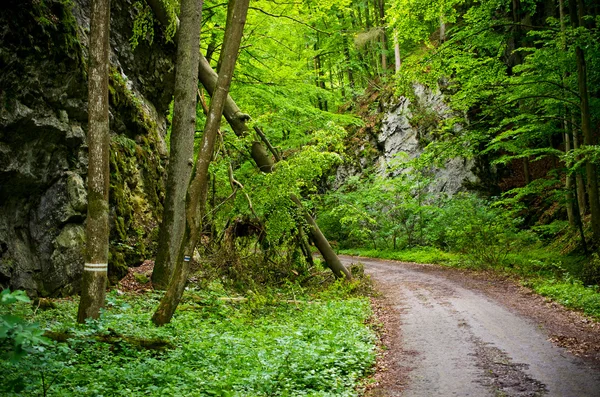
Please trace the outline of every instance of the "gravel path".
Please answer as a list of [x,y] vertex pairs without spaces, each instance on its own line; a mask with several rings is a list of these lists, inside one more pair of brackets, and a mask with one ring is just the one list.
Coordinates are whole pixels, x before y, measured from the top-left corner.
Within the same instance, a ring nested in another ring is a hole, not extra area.
[[[407,264],[390,261],[340,256],[346,264],[361,261],[382,292],[389,317],[387,323],[388,341],[384,341],[389,348],[380,385],[368,393],[373,396],[563,396],[575,397],[600,396],[600,368],[594,354],[589,354],[587,359],[575,356],[564,347],[556,346],[551,340],[557,339],[553,327],[546,327],[554,321],[547,318],[557,312],[554,323],[574,321],[560,308],[553,307],[538,297],[513,284],[506,280],[489,280],[473,277],[472,273],[426,265]],[[594,337],[599,336],[598,328],[591,324],[590,331]],[[571,330],[567,323],[561,332]]]

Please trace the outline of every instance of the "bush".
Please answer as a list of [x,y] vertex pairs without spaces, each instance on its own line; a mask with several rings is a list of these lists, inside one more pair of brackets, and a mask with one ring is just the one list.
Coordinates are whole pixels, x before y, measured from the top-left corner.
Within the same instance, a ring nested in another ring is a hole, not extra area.
[[498,266],[503,265],[508,254],[523,244],[533,242],[534,238],[532,234],[522,231],[517,228],[519,220],[514,220],[502,208],[494,207],[491,203],[471,194],[459,194],[443,203],[428,224],[426,234],[431,245],[465,254],[471,266],[478,267]]
[[12,292],[7,288],[0,293],[0,305],[4,307],[0,315],[0,352],[7,358],[12,361],[17,361],[23,357],[27,353],[34,351],[36,347],[48,343],[47,339],[42,336],[44,332],[37,323],[31,323],[27,321],[20,316],[13,313],[10,306],[14,306],[19,303],[30,303],[30,300],[24,291],[17,290]]

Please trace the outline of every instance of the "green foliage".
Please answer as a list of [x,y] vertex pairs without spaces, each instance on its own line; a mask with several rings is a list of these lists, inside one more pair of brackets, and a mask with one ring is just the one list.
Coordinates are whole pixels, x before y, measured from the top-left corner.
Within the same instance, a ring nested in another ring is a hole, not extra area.
[[14,308],[21,303],[30,303],[30,300],[24,291],[17,290],[12,292],[7,288],[0,293],[0,353],[11,362],[17,362],[24,357],[27,353],[31,353],[37,350],[43,350],[43,346],[47,344],[48,340],[43,337],[43,332],[38,323],[32,323],[24,319],[19,312],[19,308]]
[[[298,285],[279,290],[248,291],[246,300],[232,300],[220,283],[213,283],[203,290],[188,289],[172,323],[159,329],[151,325],[150,316],[160,297],[156,294],[144,295],[119,295],[114,291],[108,296],[109,305],[99,319],[82,325],[75,324],[76,302],[66,300],[56,301],[57,309],[36,313],[35,318],[58,335],[68,336],[44,352],[15,364],[0,362],[1,371],[0,390],[4,396],[39,393],[43,387],[39,369],[43,371],[48,386],[48,379],[55,378],[49,389],[51,395],[72,396],[122,395],[257,396],[279,395],[294,396],[357,396],[357,381],[368,373],[374,362],[374,334],[363,324],[371,313],[368,301],[363,298],[351,298],[335,284],[329,293],[321,292],[328,300],[322,300],[320,295],[310,295]],[[131,343],[135,340],[166,341],[167,349],[138,348]],[[19,379],[28,379],[18,391],[11,386]],[[40,360],[45,360],[43,369]]]
[[410,262],[426,264],[439,264],[446,265],[456,263],[460,263],[460,256],[434,247],[423,246],[425,247],[414,247],[401,250],[381,250],[357,248],[339,250],[340,254],[378,258],[394,260],[405,262]]
[[144,41],[151,45],[154,39],[154,20],[152,11],[146,2],[137,1],[132,5],[137,14],[134,22],[132,36],[130,39],[130,43],[133,51],[138,46],[140,40]]
[[[380,173],[366,181],[357,176],[350,179],[336,191],[326,196],[324,206],[327,211],[318,219],[324,233],[340,243],[341,247],[362,247],[368,244],[375,248],[393,248],[419,245],[424,243],[424,233],[426,221],[430,215],[431,209],[426,188],[428,183],[427,172],[416,168],[417,162],[407,162],[402,156],[391,163],[386,173]],[[409,173],[403,172],[410,169],[414,172]],[[388,177],[389,174],[397,176]]]
[[545,279],[531,280],[525,284],[529,286],[536,292],[553,300],[567,307],[579,310],[588,315],[600,321],[600,292],[597,286],[584,286],[581,281],[572,278],[567,280]]
[[431,240],[435,245],[465,254],[474,267],[496,267],[502,265],[510,252],[518,248],[535,242],[534,236],[517,228],[519,220],[513,218],[509,212],[501,208],[495,206],[473,195],[459,194],[440,206],[436,214],[428,224],[428,234]]

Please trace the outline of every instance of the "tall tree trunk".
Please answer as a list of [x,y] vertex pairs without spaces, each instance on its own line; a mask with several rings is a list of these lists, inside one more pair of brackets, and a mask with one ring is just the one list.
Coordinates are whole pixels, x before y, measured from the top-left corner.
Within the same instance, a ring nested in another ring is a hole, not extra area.
[[[573,194],[573,188],[574,184],[573,175],[567,172],[566,177],[565,187],[566,195],[566,207],[568,219],[569,223],[571,227],[576,227],[575,212],[574,214],[575,204]],[[565,153],[569,153],[571,150],[571,142],[568,125],[566,119],[564,122],[564,130]],[[571,166],[570,162],[567,166]]]
[[394,44],[395,64],[395,70],[397,74],[400,71],[401,67],[401,59],[399,43],[397,32],[394,32]]
[[378,20],[381,31],[380,37],[381,49],[381,59],[382,75],[385,75],[387,70],[387,40],[384,22],[385,18],[385,0],[374,0],[376,4],[376,8],[375,11],[378,16]]
[[88,318],[98,318],[100,308],[104,306],[107,279],[109,240],[109,208],[108,201],[110,172],[109,167],[109,111],[108,94],[110,15],[110,0],[92,0],[89,47],[88,102],[88,140],[89,154],[88,177],[88,205],[86,229],[86,248],[81,297],[78,309],[77,321],[82,323]]
[[178,250],[184,233],[185,219],[186,194],[192,171],[196,114],[200,40],[200,29],[203,0],[182,0],[181,5],[181,19],[177,39],[177,52],[173,115],[173,122],[170,145],[170,150],[163,218],[159,231],[158,249],[155,266],[152,275],[152,281],[154,289],[165,289],[172,275]]
[[523,169],[524,173],[525,185],[527,185],[531,182],[530,165],[529,159],[530,158],[527,157],[523,158]]
[[443,12],[440,12],[439,23],[440,29],[439,36],[440,44],[444,43],[446,39],[446,24],[444,18]]
[[[583,135],[584,146],[594,145],[596,142],[596,138],[592,128],[588,89],[587,84],[587,68],[583,49],[577,45],[575,52],[577,67],[578,87],[580,99],[581,121],[581,128]],[[596,244],[600,243],[600,199],[598,190],[597,169],[593,162],[587,160],[586,165],[586,171],[588,199],[591,216],[591,223],[594,241]],[[574,26],[584,26],[584,22],[583,17],[585,13],[583,1],[577,0],[577,7],[578,12],[577,17],[572,20]]]
[[[581,128],[583,133],[584,143],[587,146],[595,144],[596,140],[592,130],[590,109],[589,104],[589,97],[587,87],[587,72],[583,49],[577,46],[576,51],[579,91],[581,99],[580,105],[581,109]],[[590,208],[592,229],[595,242],[600,242],[600,200],[598,190],[597,169],[594,163],[587,161],[586,164],[587,189],[588,193],[588,200]]]
[[229,0],[228,15],[223,46],[220,58],[220,69],[206,122],[202,141],[195,168],[194,178],[191,182],[188,190],[186,208],[186,224],[184,237],[179,250],[175,269],[165,294],[152,318],[153,322],[157,325],[162,325],[170,321],[181,298],[187,282],[190,259],[197,244],[206,202],[208,174],[209,165],[212,157],[216,138],[237,58],[249,4],[249,0]]
[[[579,212],[582,219],[587,211],[586,198],[585,185],[583,176],[581,172],[577,172],[575,177],[576,181],[576,187],[578,204]],[[571,117],[572,132],[573,140],[573,149],[576,150],[580,148],[580,143],[579,132],[575,126],[575,116],[572,112]]]
[[290,198],[299,208],[305,220],[308,224],[311,238],[321,253],[327,265],[332,271],[337,278],[345,277],[348,279],[352,279],[351,273],[349,271],[341,262],[331,247],[328,241],[322,233],[313,218],[304,207],[299,199],[295,195],[291,195]]

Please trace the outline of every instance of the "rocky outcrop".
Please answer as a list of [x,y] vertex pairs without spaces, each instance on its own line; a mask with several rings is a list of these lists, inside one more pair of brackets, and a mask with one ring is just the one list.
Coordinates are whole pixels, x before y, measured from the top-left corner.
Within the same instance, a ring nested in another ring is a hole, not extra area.
[[[390,98],[388,103],[382,105],[383,110],[381,117],[371,129],[370,133],[364,136],[360,141],[360,146],[353,148],[347,159],[346,163],[338,168],[335,183],[339,185],[350,176],[360,174],[366,171],[384,173],[389,174],[389,166],[400,157],[404,160],[409,160],[420,156],[428,143],[436,139],[435,132],[440,121],[451,116],[451,111],[445,102],[442,94],[431,90],[419,84],[414,84],[414,95],[412,100],[406,97]],[[466,190],[465,185],[476,183],[478,179],[473,171],[474,163],[461,158],[453,158],[446,161],[443,167],[432,167],[428,172],[432,181],[427,190],[432,193],[444,193],[450,196],[460,191]],[[401,168],[396,173],[403,172]],[[350,139],[356,139],[356,135]]]
[[[0,15],[0,205],[0,287],[25,289],[32,295],[66,295],[77,291],[82,270],[85,239],[87,152],[86,142],[87,120],[87,100],[86,55],[90,3],[86,0],[6,0]],[[110,85],[111,123],[111,220],[112,224],[109,275],[114,280],[123,275],[128,265],[135,265],[151,255],[156,226],[162,210],[163,180],[167,153],[164,138],[166,131],[165,115],[172,95],[174,45],[167,45],[157,36],[152,45],[143,43],[133,52],[129,43],[136,11],[131,0],[113,0],[111,10],[111,80]]]

